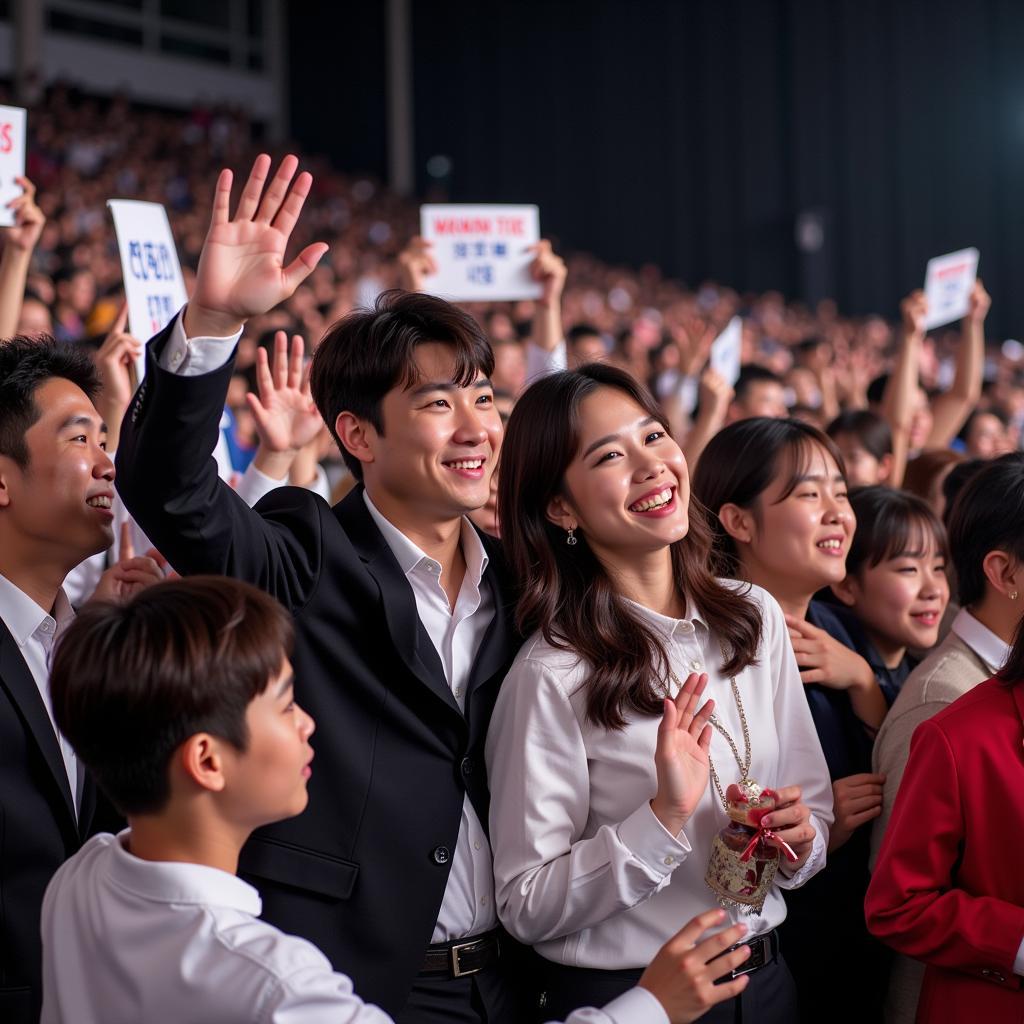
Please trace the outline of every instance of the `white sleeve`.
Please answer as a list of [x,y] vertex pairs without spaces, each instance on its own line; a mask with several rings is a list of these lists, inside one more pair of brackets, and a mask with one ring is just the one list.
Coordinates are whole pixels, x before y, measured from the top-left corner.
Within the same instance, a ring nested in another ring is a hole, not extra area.
[[602,825],[592,837],[581,838],[589,816],[589,780],[587,754],[575,712],[552,671],[527,658],[516,662],[501,688],[488,733],[486,758],[491,789],[490,826],[498,914],[506,929],[521,942],[532,944],[593,926],[650,898],[668,883],[674,871],[691,849],[684,835],[672,836],[658,821],[646,800],[619,825]]
[[159,365],[164,369],[183,376],[196,376],[218,369],[224,365],[232,355],[242,332],[226,338],[186,338],[183,323],[184,307],[175,317],[169,338],[159,358]]
[[664,1008],[655,996],[647,990],[637,987],[628,991],[601,1009],[584,1008],[574,1011],[566,1020],[565,1024],[670,1024],[669,1018]]
[[525,384],[528,385],[540,378],[567,368],[567,346],[564,338],[554,349],[548,350],[541,347],[530,341],[525,342],[526,366]]
[[782,859],[776,881],[782,889],[797,889],[825,866],[828,836],[828,831],[834,820],[832,791],[829,772],[811,714],[783,614],[775,599],[766,594],[763,604],[764,639],[761,647],[769,659],[774,687],[774,714],[779,745],[778,786],[798,785],[801,789],[803,803],[809,808],[816,833],[811,853],[803,866],[791,876],[785,873],[786,860]]
[[235,487],[236,492],[251,508],[269,492],[277,488],[288,484],[288,478],[274,479],[256,468],[254,462],[250,462],[245,471],[239,479]]
[[392,1018],[377,1006],[366,1003],[354,992],[352,982],[346,975],[334,972],[325,958],[322,964],[312,961],[292,972],[273,987],[261,1010],[254,1013],[252,1019],[269,1024],[393,1024]]

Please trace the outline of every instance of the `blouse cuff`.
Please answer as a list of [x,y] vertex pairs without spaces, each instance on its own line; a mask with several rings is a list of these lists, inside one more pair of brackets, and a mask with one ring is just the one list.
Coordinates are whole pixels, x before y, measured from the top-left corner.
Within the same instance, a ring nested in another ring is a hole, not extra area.
[[677,837],[669,833],[655,815],[649,802],[645,802],[618,826],[617,833],[619,840],[646,869],[650,875],[661,879],[670,875],[692,850],[682,830]]

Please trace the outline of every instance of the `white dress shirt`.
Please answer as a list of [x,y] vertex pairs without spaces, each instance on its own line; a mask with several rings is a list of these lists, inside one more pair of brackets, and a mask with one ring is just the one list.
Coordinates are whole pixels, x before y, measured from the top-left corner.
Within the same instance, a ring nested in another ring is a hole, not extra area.
[[[627,712],[627,727],[614,732],[588,722],[585,711],[586,666],[571,652],[554,649],[537,634],[524,645],[501,689],[488,734],[486,757],[491,785],[490,831],[495,852],[495,881],[499,915],[507,930],[555,963],[603,969],[642,968],[681,926],[716,902],[704,879],[714,837],[729,821],[710,780],[692,817],[677,837],[667,833],[648,804],[658,791],[654,759],[659,718]],[[780,871],[759,916],[730,910],[722,927],[742,920],[753,937],[781,924],[787,911],[779,888],[797,888],[824,866],[828,827],[833,820],[831,783],[810,713],[781,609],[770,595],[754,585],[749,591],[763,614],[763,635],[756,662],[737,676],[752,747],[751,777],[765,787],[800,786],[817,834],[807,863],[790,878]],[[728,680],[720,671],[722,657],[718,642],[697,610],[688,619],[674,620],[634,605],[662,636],[677,677],[701,670],[710,675],[705,697],[715,698],[716,713],[744,755],[741,721]],[[726,740],[713,730],[710,753],[724,789],[741,774]]]
[[1008,659],[1012,649],[1010,644],[1004,641],[976,618],[965,608],[961,608],[956,615],[950,628],[974,651],[994,676],[1001,669]]
[[[462,519],[461,544],[467,570],[453,611],[441,583],[441,564],[427,555],[382,515],[364,490],[364,502],[412,589],[418,616],[437,651],[447,681],[460,708],[464,711],[466,686],[483,637],[494,616],[494,598],[489,586],[482,584],[488,558],[478,534],[466,517]],[[487,836],[467,794],[463,802],[459,833],[442,903],[431,942],[444,942],[487,931],[496,925],[491,851]]]
[[[348,977],[335,971],[318,947],[258,919],[262,904],[258,891],[234,875],[203,865],[142,860],[129,853],[130,830],[117,835],[97,834],[58,870],[47,889],[42,908],[43,990],[42,1024],[295,1024],[392,1024],[389,1015],[358,998]],[[667,1017],[654,996],[636,988],[602,1010],[582,1010],[574,1013],[565,1024],[667,1024]]]
[[49,679],[54,645],[74,618],[74,612],[63,590],[58,591],[52,615],[0,573],[0,617],[13,637],[37,687],[58,740],[76,812],[80,805],[78,760],[69,742],[57,729],[53,713]]

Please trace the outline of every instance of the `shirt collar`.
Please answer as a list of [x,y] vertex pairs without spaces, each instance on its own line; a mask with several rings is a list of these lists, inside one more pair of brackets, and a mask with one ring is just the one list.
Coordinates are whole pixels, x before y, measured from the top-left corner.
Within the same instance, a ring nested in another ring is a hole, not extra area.
[[965,608],[961,608],[950,627],[982,660],[993,674],[999,671],[1009,658],[1011,647],[978,620]]
[[[363,499],[370,514],[396,558],[402,573],[407,576],[419,568],[433,567],[436,573],[440,571],[440,565],[390,522],[376,507],[364,488]],[[461,532],[460,541],[469,579],[479,588],[482,577],[487,567],[489,559],[478,534],[468,519],[464,515],[461,520]]]
[[693,611],[689,618],[679,619],[664,615],[629,599],[625,599],[627,603],[652,625],[668,640],[680,635],[692,635],[698,626],[705,631],[709,631],[708,624],[698,609],[689,601],[688,606]]
[[[0,573],[0,616],[21,649],[41,626],[56,640],[74,618],[74,612],[62,588],[58,590],[52,614],[48,612]],[[47,630],[45,623],[50,624]]]
[[233,909],[259,917],[262,909],[261,897],[256,889],[235,875],[210,866],[188,863],[144,860],[133,855],[124,847],[130,836],[130,829],[126,829],[109,842],[110,877],[121,887],[152,902],[216,906]]

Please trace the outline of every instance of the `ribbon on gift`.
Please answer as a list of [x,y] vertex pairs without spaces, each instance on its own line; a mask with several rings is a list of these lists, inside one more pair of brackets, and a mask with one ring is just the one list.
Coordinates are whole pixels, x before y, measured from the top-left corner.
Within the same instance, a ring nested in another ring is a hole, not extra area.
[[763,839],[775,839],[780,845],[783,852],[789,861],[796,862],[799,858],[793,849],[774,832],[762,824],[758,826],[757,830],[740,857],[741,862],[746,863],[751,857],[759,842]]

